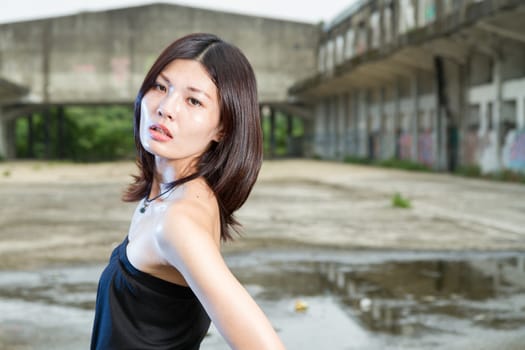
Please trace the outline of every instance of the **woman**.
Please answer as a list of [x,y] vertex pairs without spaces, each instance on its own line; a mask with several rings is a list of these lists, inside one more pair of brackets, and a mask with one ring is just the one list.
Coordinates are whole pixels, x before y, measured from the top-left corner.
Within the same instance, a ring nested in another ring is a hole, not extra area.
[[235,47],[210,34],[192,34],[175,41],[164,50],[147,74],[136,98],[134,125],[139,173],[124,195],[124,201],[140,201],[134,213],[127,238],[113,251],[108,267],[103,271],[99,284],[91,349],[198,349],[208,329],[211,319],[233,349],[281,349],[285,348],[262,311],[229,270],[220,254],[220,242],[231,239],[237,223],[232,214],[246,201],[258,174],[262,159],[262,140],[254,72],[245,56]]

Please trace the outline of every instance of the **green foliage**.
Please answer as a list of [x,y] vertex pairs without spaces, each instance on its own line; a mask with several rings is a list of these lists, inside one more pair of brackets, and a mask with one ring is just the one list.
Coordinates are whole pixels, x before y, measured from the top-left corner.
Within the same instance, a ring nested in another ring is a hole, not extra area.
[[70,150],[70,158],[82,161],[88,161],[109,160],[127,158],[132,158],[134,154],[134,146],[132,113],[130,109],[123,107],[112,107],[87,109],[78,107],[73,107],[67,110],[68,117],[75,121],[72,125],[72,133],[75,137],[68,140],[76,146]]
[[411,203],[409,199],[404,197],[399,193],[395,193],[392,197],[391,201],[392,205],[392,207],[397,208],[401,208],[406,209],[411,208]]
[[7,177],[11,176],[11,171],[9,170],[4,170],[2,174],[4,176],[2,177]]
[[469,177],[480,177],[481,175],[481,169],[479,166],[475,165],[469,165],[467,166],[461,166],[456,169],[455,173],[458,175]]
[[368,165],[372,164],[373,162],[371,159],[362,157],[354,156],[346,156],[343,161],[347,163],[357,164],[361,164]]
[[[457,168],[454,172],[454,174],[462,176],[509,182],[525,183],[525,174],[523,173],[513,171],[506,169],[494,174],[487,174],[485,175],[481,173],[481,168],[476,165],[471,165],[467,166],[462,166]],[[352,156],[348,156],[344,158],[345,162],[354,164],[371,165],[414,171],[430,172],[433,170],[426,165],[411,161],[395,159],[381,160],[371,160],[367,158]]]
[[[27,118],[22,118],[17,121],[16,130],[16,149],[18,157],[34,157],[38,159],[49,158],[64,158],[76,161],[98,161],[130,158],[134,158],[133,115],[131,107],[117,106],[109,106],[105,107],[65,107],[62,126],[59,125],[58,108],[51,108],[49,112],[48,125],[49,135],[46,135],[45,123],[46,119],[43,113],[33,113],[33,154],[31,154],[28,145],[29,123]],[[60,127],[62,131],[62,139],[58,137]]]
[[499,172],[488,174],[482,174],[480,166],[474,165],[473,165],[459,167],[454,173],[461,176],[470,177],[500,181],[521,183],[525,183],[525,174],[506,169]]
[[490,175],[490,178],[496,180],[500,181],[513,182],[518,182],[525,183],[525,174],[516,172],[508,169],[503,170],[503,171]]
[[[286,115],[276,111],[275,118],[275,156],[283,156],[288,154],[288,120]],[[262,118],[262,126],[264,138],[263,148],[265,155],[269,155],[271,146],[270,141],[271,126],[269,117],[266,116]],[[291,138],[301,138],[304,134],[304,127],[301,119],[292,117],[292,131]]]
[[[45,112],[32,113],[32,120],[33,148],[29,147],[28,138],[30,131],[28,118],[18,118],[16,126],[16,153],[18,158],[55,159],[67,159],[75,161],[100,161],[135,158],[135,152],[133,129],[133,112],[131,106],[105,106],[103,107],[64,107],[63,119],[59,118],[59,107],[53,107]],[[292,117],[292,134],[288,136],[288,117],[284,114],[277,112],[275,116],[275,156],[282,156],[297,149],[298,141],[304,134],[303,122],[300,118]],[[264,136],[264,154],[270,154],[270,118],[266,117],[261,119]],[[289,149],[289,141],[296,141],[291,144],[293,148]],[[45,131],[49,129],[49,135]],[[291,135],[292,140],[288,140]]]
[[396,159],[392,159],[377,161],[376,164],[383,167],[394,168],[407,170],[414,171],[418,171],[429,172],[432,170],[428,166],[423,164],[407,160]]
[[413,171],[421,171],[428,172],[432,171],[429,167],[423,164],[407,160],[402,160],[393,158],[385,160],[375,160],[367,158],[354,156],[347,156],[344,158],[344,162],[355,164],[374,165],[383,167],[401,169]]

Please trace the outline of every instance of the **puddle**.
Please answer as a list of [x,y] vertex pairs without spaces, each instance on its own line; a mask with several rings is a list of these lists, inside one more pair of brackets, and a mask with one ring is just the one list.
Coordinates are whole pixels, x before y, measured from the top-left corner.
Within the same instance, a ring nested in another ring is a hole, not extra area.
[[[289,349],[367,349],[406,348],[421,349],[448,348],[518,349],[525,339],[525,255],[517,253],[425,253],[348,252],[311,249],[288,251],[262,250],[252,253],[230,254],[227,259],[228,264],[268,315]],[[0,349],[87,349],[91,329],[97,280],[102,266],[47,269],[43,271],[0,271]],[[229,349],[213,327],[201,348],[210,350]],[[295,310],[297,300],[307,307],[301,313]]]

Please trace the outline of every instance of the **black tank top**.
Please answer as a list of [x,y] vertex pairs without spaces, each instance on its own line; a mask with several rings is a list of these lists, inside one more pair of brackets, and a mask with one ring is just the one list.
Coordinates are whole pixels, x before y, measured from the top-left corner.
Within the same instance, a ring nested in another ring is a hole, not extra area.
[[197,298],[189,287],[174,284],[138,270],[129,262],[126,253],[127,242],[127,238],[118,246],[113,251],[108,265],[102,273],[98,286],[95,317],[91,341],[91,350],[97,350],[116,349],[121,350],[131,349],[180,350],[198,350],[202,341],[210,325],[210,319]]

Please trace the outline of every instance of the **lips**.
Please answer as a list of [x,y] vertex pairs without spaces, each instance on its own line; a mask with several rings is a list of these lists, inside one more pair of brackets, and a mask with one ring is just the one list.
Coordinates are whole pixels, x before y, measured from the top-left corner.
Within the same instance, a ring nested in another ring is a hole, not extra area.
[[150,134],[153,139],[160,141],[166,141],[173,138],[168,128],[161,124],[154,124],[149,127]]

